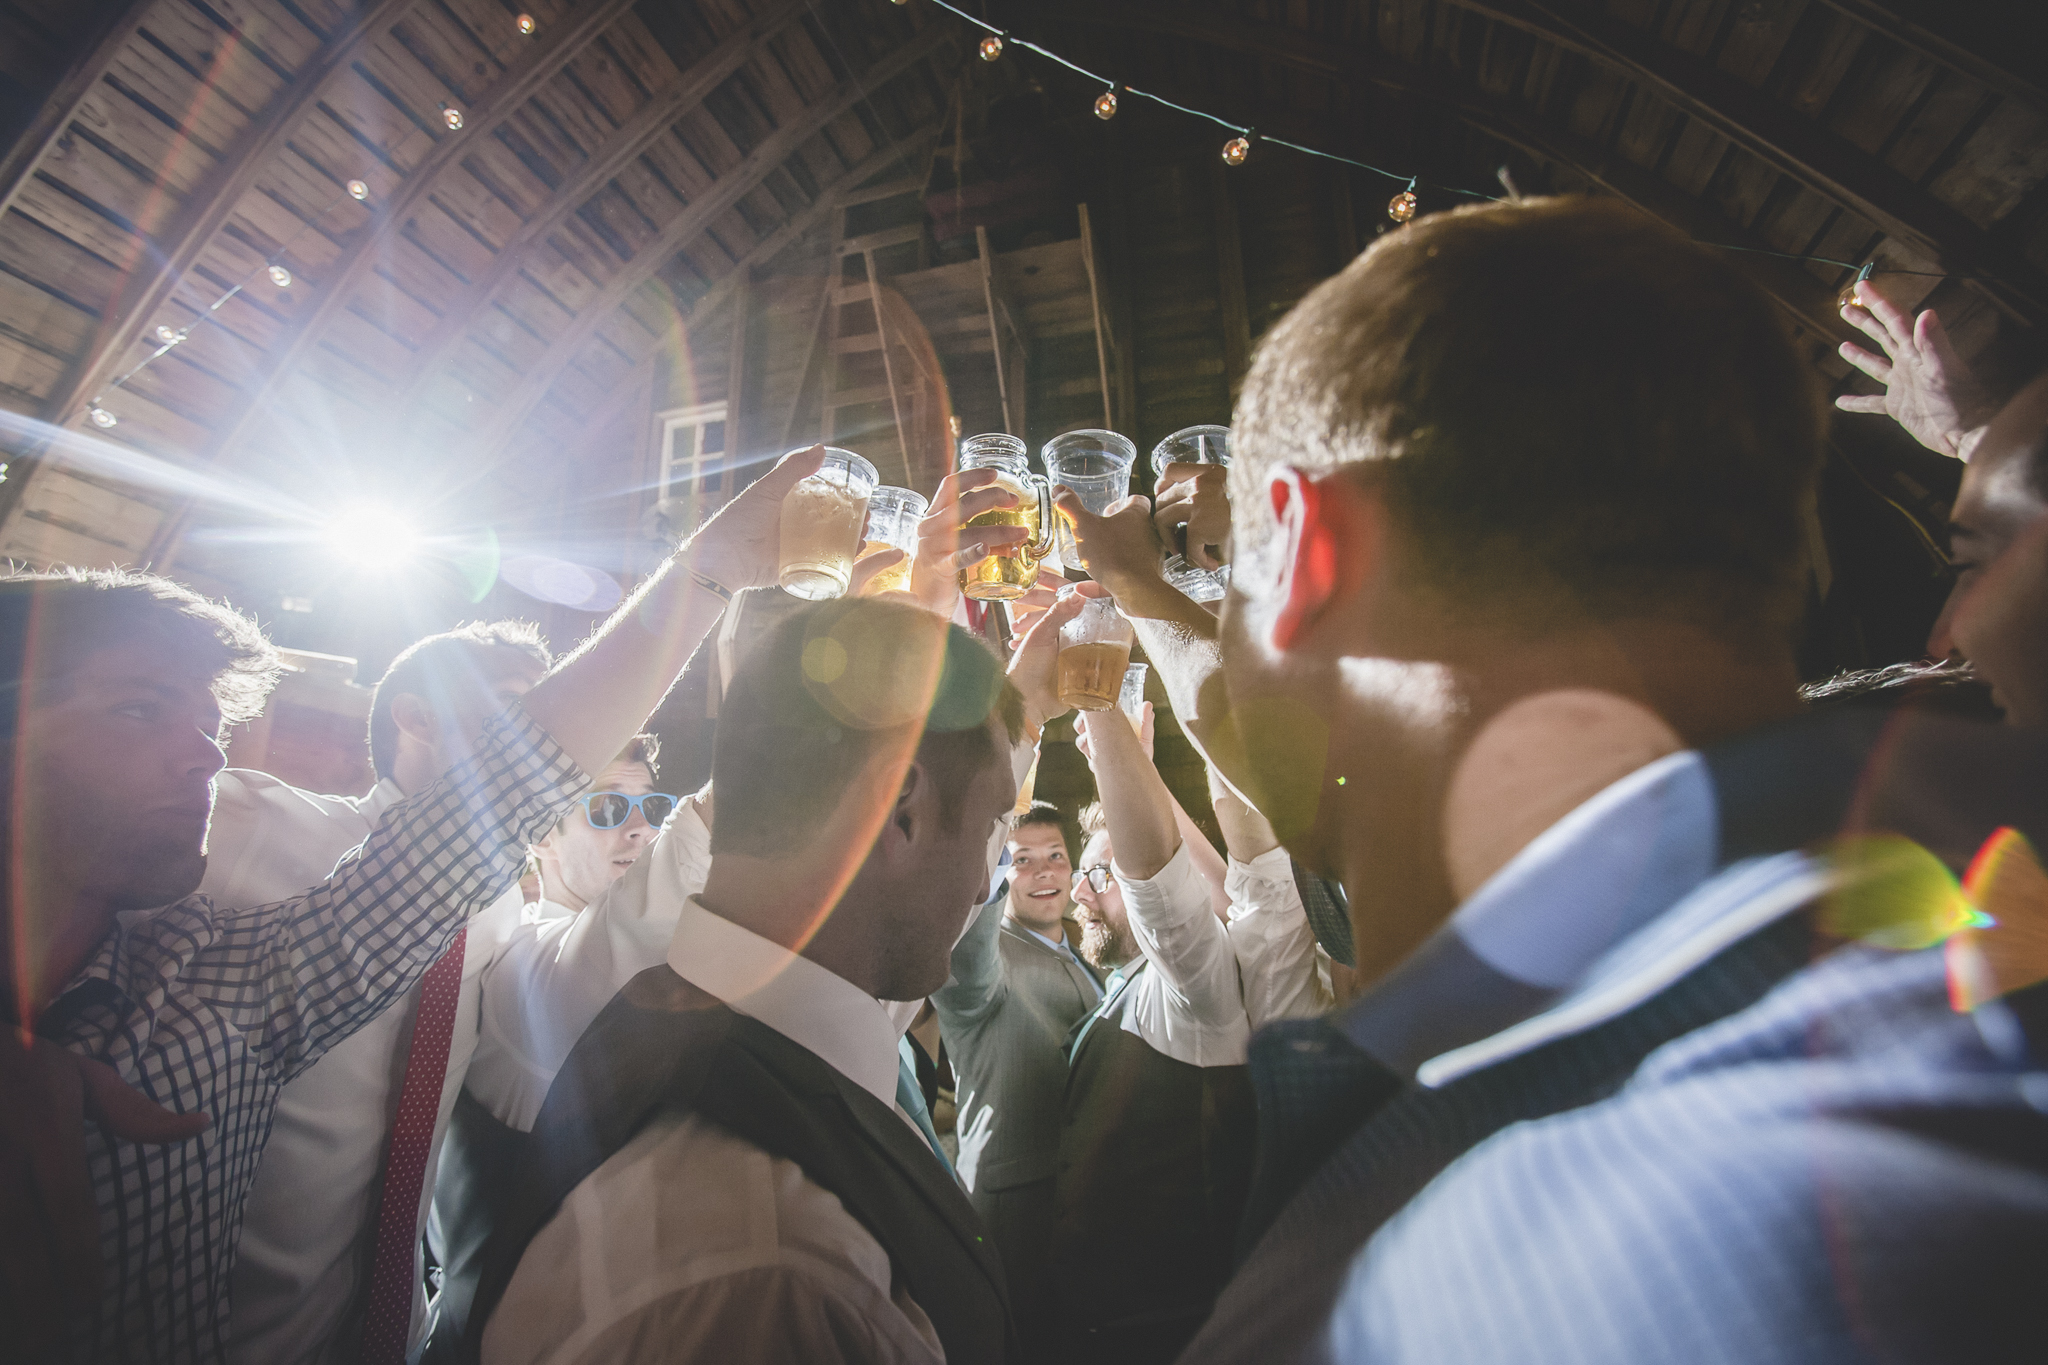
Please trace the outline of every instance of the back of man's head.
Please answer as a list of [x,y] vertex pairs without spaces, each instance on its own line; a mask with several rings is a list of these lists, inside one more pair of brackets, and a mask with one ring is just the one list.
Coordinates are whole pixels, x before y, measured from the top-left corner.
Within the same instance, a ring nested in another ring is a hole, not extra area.
[[23,679],[32,672],[40,678],[56,678],[76,667],[86,655],[111,646],[144,643],[161,648],[163,671],[212,676],[212,692],[227,725],[258,716],[282,666],[278,655],[256,624],[226,604],[214,602],[167,578],[132,571],[62,569],[0,574],[0,741],[11,745],[17,731]]
[[381,780],[394,777],[401,733],[393,712],[393,701],[400,695],[417,695],[438,713],[461,709],[460,699],[488,690],[504,676],[504,665],[550,667],[552,660],[548,647],[536,624],[508,618],[492,622],[474,622],[416,641],[397,656],[374,688],[369,717],[369,740],[373,771]]
[[1237,410],[1236,460],[1231,472],[1239,589],[1256,598],[1272,583],[1274,516],[1263,485],[1281,463],[1318,475],[1341,468],[1380,490],[1401,545],[1400,581],[1457,608],[1457,616],[1534,631],[1562,621],[1674,615],[1722,633],[1789,635],[1803,601],[1804,521],[1818,472],[1823,411],[1812,373],[1761,294],[1722,258],[1613,199],[1559,198],[1478,207],[1432,216],[1388,235],[1341,274],[1318,287],[1263,340]]
[[944,810],[956,813],[974,778],[1005,758],[990,721],[1013,743],[1023,732],[1022,699],[990,651],[970,634],[914,607],[854,598],[816,603],[780,622],[746,654],[721,705],[713,759],[713,788],[717,794],[711,851],[765,858],[801,850],[824,824],[877,753],[887,747],[925,766]]

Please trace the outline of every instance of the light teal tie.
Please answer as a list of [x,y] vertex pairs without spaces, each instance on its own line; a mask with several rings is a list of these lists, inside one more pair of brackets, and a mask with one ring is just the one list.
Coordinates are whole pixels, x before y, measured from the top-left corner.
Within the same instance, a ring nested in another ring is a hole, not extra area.
[[915,1053],[907,1036],[899,1039],[899,1073],[896,1097],[897,1104],[912,1120],[922,1134],[943,1167],[951,1174],[953,1169],[931,1121],[926,1103],[916,1077]]

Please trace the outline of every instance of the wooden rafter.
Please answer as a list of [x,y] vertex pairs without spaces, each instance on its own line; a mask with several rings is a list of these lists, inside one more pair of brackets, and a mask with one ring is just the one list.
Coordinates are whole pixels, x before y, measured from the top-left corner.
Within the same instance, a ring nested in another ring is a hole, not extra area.
[[154,4],[152,0],[128,0],[122,8],[111,8],[102,18],[98,35],[81,58],[59,78],[28,126],[0,158],[0,216],[5,214],[21,187],[32,177],[37,166],[67,131],[76,115],[131,39]]
[[597,327],[656,270],[749,193],[805,143],[880,87],[956,36],[949,25],[929,25],[871,68],[845,80],[799,117],[774,132],[684,210],[624,264],[580,314],[552,340],[540,362],[522,378],[516,400],[505,406],[479,443],[476,455],[488,461],[531,413]]
[[[594,0],[566,23],[549,29],[549,41],[530,50],[464,114],[463,127],[440,140],[380,211],[369,227],[336,263],[319,298],[268,353],[268,364],[201,459],[208,464],[225,458],[259,415],[270,392],[296,365],[333,319],[348,305],[357,286],[379,261],[385,241],[405,223],[416,206],[429,194],[437,178],[505,122],[631,6],[634,0]],[[183,522],[177,515],[165,523]]]
[[552,192],[546,202],[506,240],[486,271],[448,304],[441,321],[421,346],[407,386],[397,405],[402,411],[423,392],[428,381],[444,365],[466,330],[500,287],[520,269],[528,248],[545,239],[657,140],[667,134],[678,119],[766,49],[772,37],[806,10],[806,0],[777,0],[757,12],[626,121],[577,172]]
[[[1443,0],[1447,4],[1512,27],[1616,69],[1820,196],[1858,213],[1883,232],[1985,284],[1994,300],[2032,320],[2048,316],[2048,282],[2011,248],[1918,185],[1841,136],[1799,115],[1698,58],[1572,0]],[[1287,26],[1243,20],[1210,6],[1145,3],[1094,6],[1045,0],[1030,7],[1040,23],[1086,24],[1181,36],[1236,52],[1252,51],[1293,65],[1453,108],[1462,118],[1470,101],[1461,94],[1445,95],[1441,73],[1390,60],[1382,54]]]
[[[1957,5],[1948,0],[1912,5],[1910,14],[1895,0],[1823,0],[1828,6],[1861,22],[1886,39],[1917,52],[2002,95],[2048,114],[2048,86],[2041,80],[2040,48],[2023,39],[2004,54],[1995,53],[1984,25],[1987,17],[2000,24],[2015,17],[2014,9],[1996,6]],[[2032,67],[2008,59],[2029,51],[2036,53]],[[1966,25],[1977,27],[1977,33],[1966,33]]]
[[177,217],[129,271],[113,301],[103,312],[89,346],[79,355],[45,407],[44,420],[62,424],[118,370],[136,328],[163,308],[248,191],[323,98],[331,84],[363,51],[422,0],[381,0],[352,23],[332,33],[301,72],[252,121],[182,207]]

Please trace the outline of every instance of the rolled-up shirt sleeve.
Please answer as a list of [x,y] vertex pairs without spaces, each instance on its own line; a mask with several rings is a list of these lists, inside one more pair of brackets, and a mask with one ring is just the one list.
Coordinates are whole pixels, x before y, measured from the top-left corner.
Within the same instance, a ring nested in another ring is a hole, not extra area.
[[1277,1019],[1319,1016],[1334,1008],[1334,997],[1319,967],[1317,946],[1293,873],[1287,850],[1277,847],[1248,862],[1229,860],[1225,889],[1230,902],[1227,931],[1238,965],[1246,1014],[1253,1030]]
[[1226,930],[1211,908],[1208,885],[1183,842],[1162,870],[1150,879],[1132,878],[1113,863],[1132,931],[1160,983],[1157,1010],[1147,1007],[1151,991],[1139,998],[1129,1017],[1144,1040],[1168,1056],[1200,1066],[1243,1063],[1249,1034],[1236,957]]

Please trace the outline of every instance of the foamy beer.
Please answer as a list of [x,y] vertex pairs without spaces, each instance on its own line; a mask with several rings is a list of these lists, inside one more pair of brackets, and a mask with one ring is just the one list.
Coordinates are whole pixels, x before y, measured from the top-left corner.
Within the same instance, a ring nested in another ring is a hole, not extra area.
[[998,547],[981,561],[961,570],[960,581],[964,596],[980,600],[1018,599],[1036,583],[1041,561],[1054,550],[1054,515],[1049,484],[1030,472],[1023,440],[1003,433],[976,435],[961,443],[958,469],[990,469],[997,473],[996,485],[1015,495],[1017,505],[981,513],[967,521],[961,532],[962,544],[972,543],[972,528],[983,526],[1024,527],[1031,537],[1023,544]]
[[1080,612],[1061,628],[1057,667],[1057,691],[1061,703],[1083,710],[1099,711],[1117,708],[1124,684],[1135,631],[1109,598],[1087,598]]
[[875,467],[856,453],[837,448],[827,448],[821,470],[799,482],[783,500],[780,519],[778,581],[783,590],[806,601],[841,597],[848,587],[853,561],[860,547],[869,498],[879,479]]
[[904,557],[900,562],[875,574],[863,587],[863,595],[874,595],[891,591],[909,591],[919,523],[928,509],[928,499],[913,490],[891,486],[875,488],[868,501],[867,540],[861,551],[860,560],[892,548],[902,550]]

